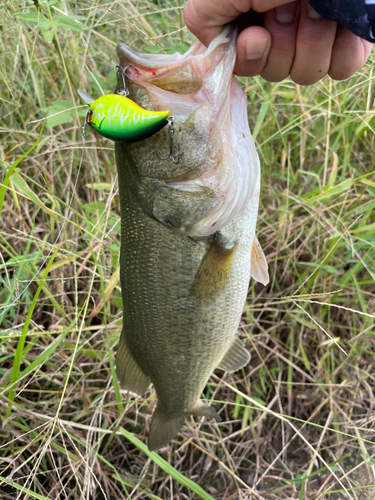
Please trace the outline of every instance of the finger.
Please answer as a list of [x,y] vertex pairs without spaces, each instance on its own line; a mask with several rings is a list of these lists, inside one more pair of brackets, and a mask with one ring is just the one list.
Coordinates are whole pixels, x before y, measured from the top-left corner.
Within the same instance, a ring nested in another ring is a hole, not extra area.
[[277,82],[282,80],[289,76],[293,63],[295,54],[297,30],[299,22],[298,9],[299,5],[298,2],[292,2],[276,8],[266,13],[265,18],[264,26],[270,34],[272,39],[272,43],[265,66],[260,74],[265,79],[272,82]]
[[349,78],[365,64],[372,49],[372,44],[354,35],[345,28],[340,26],[337,31],[336,38],[334,43],[330,67],[329,70],[329,75],[336,80],[343,80]]
[[220,33],[224,25],[232,21],[242,14],[248,12],[252,9],[258,12],[263,12],[276,7],[290,2],[290,0],[188,0],[183,11],[186,25],[191,32],[205,45],[207,46],[213,38]]
[[314,84],[327,74],[330,68],[331,54],[334,42],[337,27],[336,23],[324,19],[315,12],[306,0],[302,0],[300,6],[301,10],[296,42],[296,52],[290,75],[294,82],[298,84],[305,85]]
[[237,43],[237,58],[234,73],[239,76],[254,76],[260,74],[265,65],[271,44],[271,36],[267,30],[258,26],[254,26],[244,29],[239,35]]

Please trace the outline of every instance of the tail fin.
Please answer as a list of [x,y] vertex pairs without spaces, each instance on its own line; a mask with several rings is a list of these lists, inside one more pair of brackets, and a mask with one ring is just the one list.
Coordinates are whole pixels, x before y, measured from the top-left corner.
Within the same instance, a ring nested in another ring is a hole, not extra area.
[[185,415],[169,418],[167,418],[157,407],[153,414],[151,424],[148,440],[148,446],[150,451],[156,450],[167,445],[170,441],[181,429],[185,421]]
[[152,417],[152,418],[148,441],[148,446],[151,452],[167,445],[170,441],[181,429],[185,421],[186,416],[190,415],[199,416],[203,416],[210,419],[214,418],[217,421],[221,421],[221,417],[210,407],[199,399],[196,406],[193,410],[186,412],[185,415],[169,418],[157,407]]

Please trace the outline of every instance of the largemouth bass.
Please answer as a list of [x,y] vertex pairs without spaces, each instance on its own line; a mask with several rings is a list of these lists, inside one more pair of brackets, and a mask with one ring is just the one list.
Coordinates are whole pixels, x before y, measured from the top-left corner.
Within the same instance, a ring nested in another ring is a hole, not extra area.
[[249,363],[250,355],[238,337],[237,332],[247,293],[250,276],[266,284],[268,280],[267,263],[255,235],[260,185],[260,165],[248,125],[246,97],[233,76],[236,53],[236,31],[227,28],[206,48],[197,41],[185,55],[153,55],[136,53],[121,43],[117,48],[121,68],[125,67],[131,98],[144,109],[157,111],[169,109],[174,117],[174,146],[180,145],[179,163],[157,159],[156,148],[161,155],[168,151],[169,137],[166,128],[144,141],[132,144],[116,143],[115,148],[119,182],[121,213],[121,282],[123,302],[123,328],[116,359],[118,378],[123,388],[142,395],[152,382],[156,391],[158,402],[152,418],[148,441],[149,450],[154,450],[166,445],[181,428],[187,416],[194,415],[221,420],[216,412],[199,399],[210,376],[217,367],[232,373]]

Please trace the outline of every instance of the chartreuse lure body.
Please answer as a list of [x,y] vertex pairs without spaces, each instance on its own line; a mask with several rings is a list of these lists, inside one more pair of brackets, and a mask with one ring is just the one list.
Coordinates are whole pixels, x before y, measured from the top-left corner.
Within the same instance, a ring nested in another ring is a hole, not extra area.
[[87,123],[97,132],[101,135],[114,141],[129,143],[136,142],[147,138],[159,131],[167,124],[171,115],[171,111],[164,111],[158,112],[145,110],[129,98],[119,94],[113,94],[105,95],[95,100],[83,91],[77,90],[82,100],[90,107],[87,119]]

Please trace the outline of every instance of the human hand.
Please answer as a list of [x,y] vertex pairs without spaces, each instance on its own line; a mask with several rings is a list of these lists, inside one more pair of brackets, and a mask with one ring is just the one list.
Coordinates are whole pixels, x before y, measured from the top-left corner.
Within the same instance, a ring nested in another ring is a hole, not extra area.
[[[272,82],[281,81],[290,75],[294,82],[303,85],[309,85],[315,83],[328,74],[335,80],[342,80],[350,77],[364,65],[371,51],[372,44],[356,36],[343,27],[324,19],[315,12],[306,0],[235,0],[188,0],[184,9],[184,16],[187,27],[203,44],[208,45],[212,39],[220,33],[224,25],[242,15],[246,16],[247,26],[239,35],[237,43],[237,59],[234,71],[238,76],[254,76],[259,74],[265,79]],[[251,26],[254,12],[264,12],[264,27]]]

